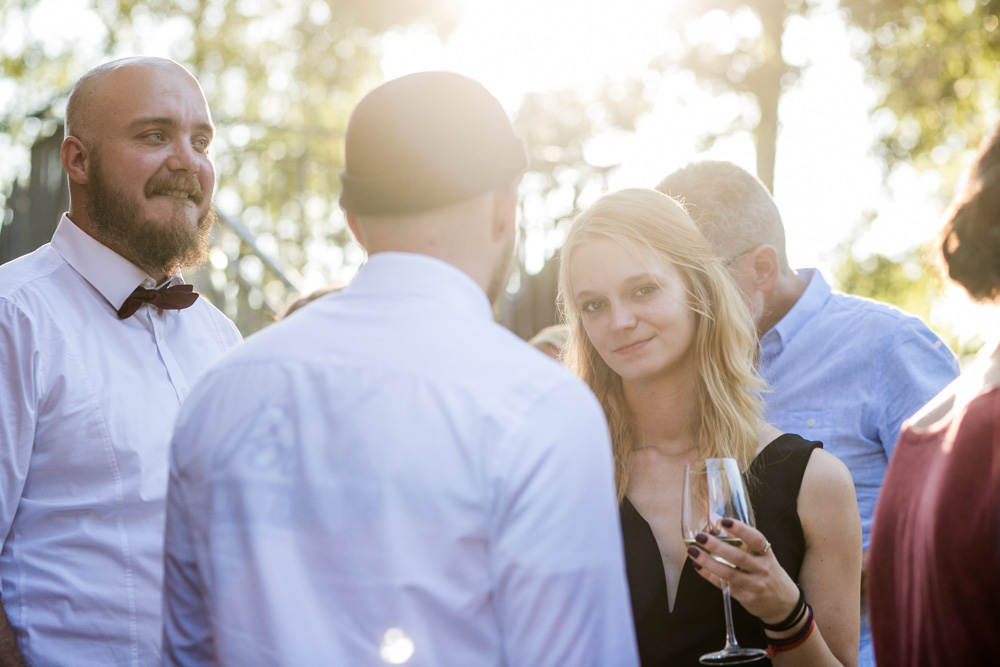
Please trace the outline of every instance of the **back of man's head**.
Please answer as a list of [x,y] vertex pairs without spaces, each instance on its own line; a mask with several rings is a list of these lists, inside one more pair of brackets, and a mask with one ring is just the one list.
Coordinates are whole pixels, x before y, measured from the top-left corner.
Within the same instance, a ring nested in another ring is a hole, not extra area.
[[782,274],[790,271],[785,249],[785,236],[780,214],[768,190],[758,178],[733,163],[722,161],[702,161],[692,163],[666,176],[655,188],[680,201],[718,256],[728,259],[738,258],[764,243],[776,248]]
[[483,194],[509,182],[523,171],[527,164],[523,140],[517,137],[505,112],[497,99],[479,83],[464,76],[448,72],[420,72],[387,82],[366,95],[352,113],[345,137],[345,168],[341,176],[342,183],[341,206],[347,213],[357,216],[394,216],[415,214],[447,206]]

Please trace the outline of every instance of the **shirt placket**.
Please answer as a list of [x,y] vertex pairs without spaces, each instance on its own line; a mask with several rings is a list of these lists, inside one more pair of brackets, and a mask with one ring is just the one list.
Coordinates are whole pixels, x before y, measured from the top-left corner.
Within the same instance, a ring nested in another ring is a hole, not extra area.
[[[190,386],[167,341],[165,322],[165,312],[148,305],[146,307],[149,312],[155,342],[160,357],[167,371],[168,377],[175,391],[179,403],[183,402],[190,390]],[[178,313],[170,313],[176,316]]]

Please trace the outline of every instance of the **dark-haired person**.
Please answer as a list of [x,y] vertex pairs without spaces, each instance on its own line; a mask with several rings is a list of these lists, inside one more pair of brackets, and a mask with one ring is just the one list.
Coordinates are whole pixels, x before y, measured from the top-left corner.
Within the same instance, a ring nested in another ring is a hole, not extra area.
[[[902,423],[958,375],[957,360],[945,344],[918,318],[884,303],[834,291],[818,269],[792,269],[786,254],[784,226],[776,204],[761,180],[733,163],[721,161],[696,161],[666,176],[656,189],[679,200],[738,282],[754,318],[759,339],[759,369],[770,390],[765,397],[767,421],[782,430],[824,443],[822,447],[845,463],[853,479],[863,531],[862,548],[867,550],[875,502]],[[862,569],[859,666],[872,667],[871,635],[868,631]]]
[[416,665],[631,666],[637,663],[614,492],[610,442],[600,407],[584,384],[495,322],[491,306],[506,286],[516,235],[517,187],[526,162],[524,147],[498,101],[480,83],[451,72],[422,72],[387,82],[364,97],[352,113],[347,129],[341,207],[369,258],[349,284],[260,333],[207,374],[180,415],[173,442],[167,522],[165,657],[170,665]]
[[68,100],[62,162],[69,179],[70,209],[61,219],[50,244],[0,267],[0,514],[2,603],[11,626],[0,629],[1,664],[18,664],[17,646],[30,665],[159,665],[162,630],[163,528],[167,482],[167,450],[174,420],[196,377],[241,338],[232,323],[182,281],[179,270],[201,262],[207,255],[215,175],[209,151],[215,129],[200,84],[180,65],[167,59],[138,57],[114,61],[93,69],[78,81]]
[[[998,665],[997,631],[1000,626],[1000,344],[994,330],[972,366],[905,424],[887,473],[876,512],[868,560],[871,623],[878,664],[907,666]],[[972,300],[996,303],[1000,293],[1000,127],[983,140],[965,185],[953,199],[942,231],[940,249],[950,278],[965,288]]]

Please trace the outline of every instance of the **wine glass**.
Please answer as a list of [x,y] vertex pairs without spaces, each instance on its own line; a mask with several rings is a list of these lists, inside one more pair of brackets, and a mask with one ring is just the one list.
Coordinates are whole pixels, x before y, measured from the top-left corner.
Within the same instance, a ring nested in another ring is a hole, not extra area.
[[[709,534],[732,546],[747,549],[741,538],[727,535],[720,522],[722,518],[731,518],[753,526],[753,518],[748,498],[736,460],[731,458],[709,458],[698,462],[686,464],[682,511],[682,533],[685,544],[689,546],[699,546],[694,537],[700,532]],[[738,646],[733,627],[729,584],[724,579],[722,588],[727,632],[726,645],[722,650],[700,656],[701,664],[734,664],[756,661],[766,657],[766,651],[758,648],[746,648]],[[722,558],[711,554],[718,561],[731,567],[736,567]]]

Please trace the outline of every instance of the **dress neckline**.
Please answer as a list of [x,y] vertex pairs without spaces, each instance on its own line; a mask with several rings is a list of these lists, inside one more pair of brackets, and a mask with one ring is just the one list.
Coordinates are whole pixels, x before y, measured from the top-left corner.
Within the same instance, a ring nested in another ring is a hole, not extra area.
[[[660,550],[654,534],[648,522],[631,502],[626,495],[621,504],[624,511],[632,513],[641,524],[644,535],[652,539],[656,546],[655,553],[657,563],[655,587],[660,592],[666,594],[669,601],[669,595],[666,589],[667,582]],[[672,605],[668,605],[667,612],[668,616],[673,617],[676,611],[678,601],[682,599],[682,592],[685,587],[685,582],[690,580],[691,576],[700,576],[695,573],[690,558],[685,557],[678,581]],[[748,472],[754,468],[764,463],[771,452],[775,452],[780,448],[771,448],[774,444],[789,438],[797,438],[792,434],[782,433],[758,452],[748,468]]]

